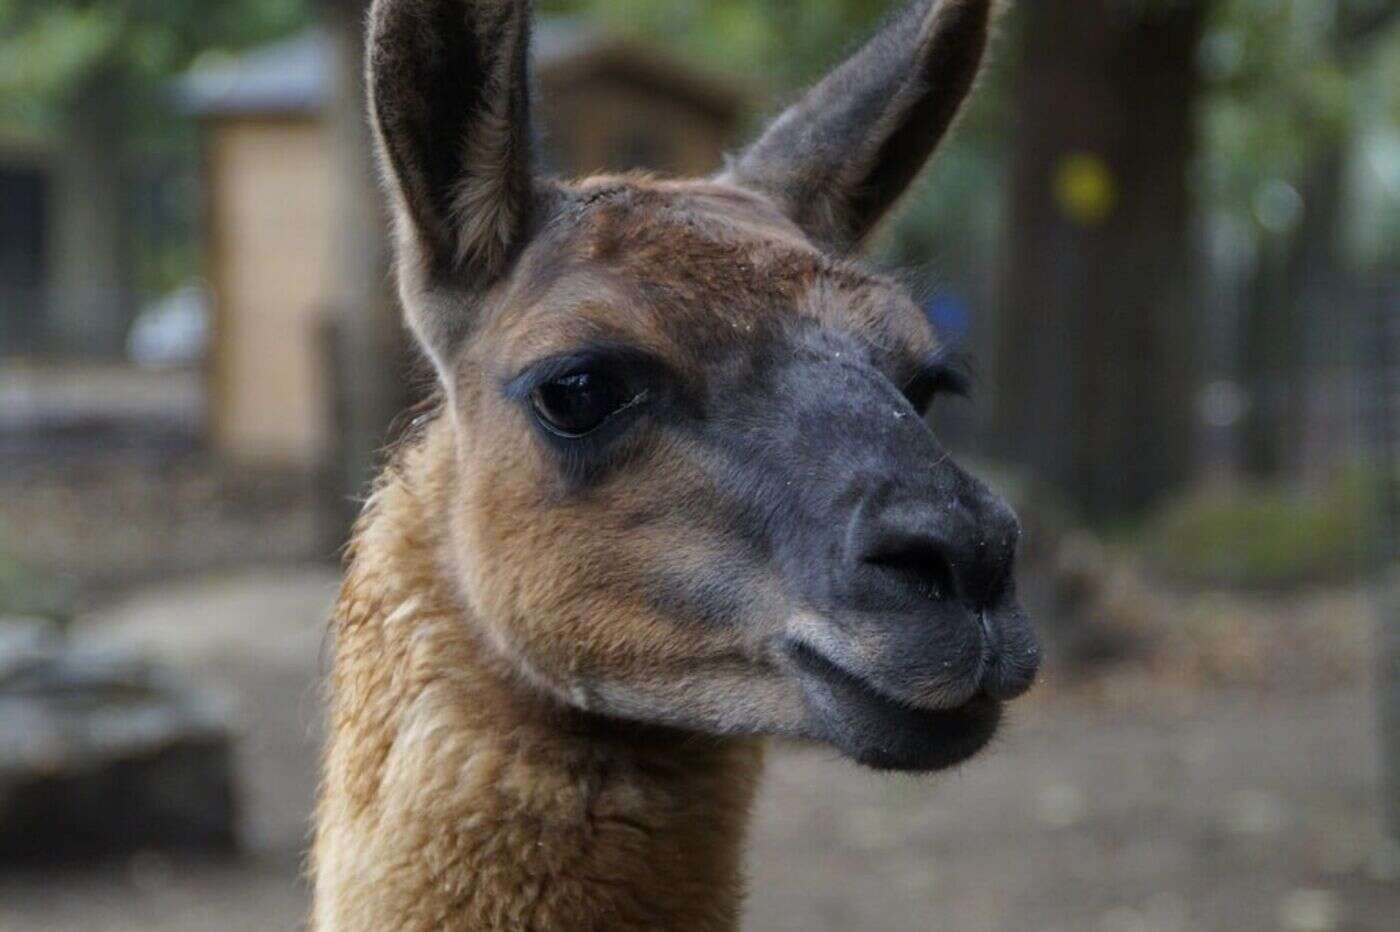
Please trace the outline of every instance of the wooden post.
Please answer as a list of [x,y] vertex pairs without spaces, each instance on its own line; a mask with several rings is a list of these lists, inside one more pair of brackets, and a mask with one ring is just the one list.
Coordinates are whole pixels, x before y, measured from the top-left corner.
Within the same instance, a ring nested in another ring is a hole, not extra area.
[[1379,554],[1383,568],[1377,583],[1377,693],[1382,769],[1383,817],[1392,842],[1400,845],[1400,314],[1395,310],[1400,299],[1400,283],[1391,282],[1376,289],[1370,344],[1374,370],[1369,383],[1374,396],[1375,449],[1380,488]]
[[1377,619],[1378,674],[1377,678],[1382,768],[1382,819],[1386,830],[1393,843],[1400,844],[1400,570],[1393,568],[1396,557],[1392,553],[1391,564],[1378,582]]
[[393,420],[407,398],[402,375],[405,339],[389,284],[389,255],[382,195],[377,184],[366,106],[363,55],[367,0],[323,0],[323,16],[334,46],[335,70],[334,92],[328,116],[332,124],[336,164],[336,245],[331,286],[333,319],[323,358],[336,370],[328,376],[336,396],[333,405],[337,414],[334,461],[328,471],[331,484],[331,533],[344,540],[372,481]]
[[46,349],[72,353],[120,357],[124,350],[124,338],[135,312],[132,290],[130,174],[127,143],[132,118],[121,78],[103,73],[93,77],[74,93],[61,146],[53,159],[55,183],[51,220],[47,333],[39,333],[50,341]]

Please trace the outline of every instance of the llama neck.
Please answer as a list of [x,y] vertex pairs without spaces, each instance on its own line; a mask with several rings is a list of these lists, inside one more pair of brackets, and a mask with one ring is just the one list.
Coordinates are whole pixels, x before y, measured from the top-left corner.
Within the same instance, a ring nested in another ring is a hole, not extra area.
[[320,932],[395,929],[649,929],[726,930],[736,928],[742,892],[741,865],[744,832],[760,766],[760,746],[753,742],[699,740],[695,736],[601,720],[563,707],[520,681],[477,637],[472,620],[440,570],[440,535],[428,526],[431,515],[442,515],[428,456],[415,450],[406,457],[405,470],[378,493],[364,521],[336,613],[328,740],[313,856],[315,903],[312,927]]

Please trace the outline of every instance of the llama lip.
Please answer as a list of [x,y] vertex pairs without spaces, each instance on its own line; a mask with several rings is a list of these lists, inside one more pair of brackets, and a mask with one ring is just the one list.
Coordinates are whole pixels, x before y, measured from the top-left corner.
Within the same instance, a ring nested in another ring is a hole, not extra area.
[[970,758],[990,741],[1000,722],[1002,703],[981,691],[959,708],[924,711],[885,696],[862,678],[841,667],[807,645],[793,641],[785,644],[785,652],[799,671],[816,738],[828,742],[859,763],[880,770],[928,772],[949,768]]

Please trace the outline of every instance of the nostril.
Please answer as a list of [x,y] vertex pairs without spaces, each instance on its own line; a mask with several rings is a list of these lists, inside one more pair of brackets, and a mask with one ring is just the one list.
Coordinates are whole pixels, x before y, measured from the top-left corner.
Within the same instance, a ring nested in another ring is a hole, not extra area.
[[940,547],[931,540],[900,540],[886,542],[873,550],[863,562],[899,579],[905,586],[918,592],[930,601],[941,601],[958,597],[956,579],[951,565]]

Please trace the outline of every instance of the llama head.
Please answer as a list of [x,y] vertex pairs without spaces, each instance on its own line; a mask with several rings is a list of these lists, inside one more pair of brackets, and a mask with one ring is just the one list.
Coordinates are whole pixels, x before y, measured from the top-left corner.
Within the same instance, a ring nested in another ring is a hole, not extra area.
[[530,165],[529,0],[377,0],[372,12],[369,58],[372,117],[396,213],[400,292],[411,327],[439,373],[455,442],[454,486],[442,518],[451,527],[450,569],[487,642],[526,680],[565,703],[600,715],[715,734],[784,734],[824,740],[867,765],[922,771],[952,764],[980,749],[996,728],[1001,703],[1031,685],[1039,651],[1015,596],[1011,572],[1019,525],[1006,505],[949,459],[922,416],[935,393],[957,385],[924,314],[897,284],[865,269],[850,255],[908,186],[945,132],[974,81],[986,40],[991,0],[922,0],[894,18],[867,46],[804,96],[716,178],[682,181],[607,176],[566,183],[537,176]]

